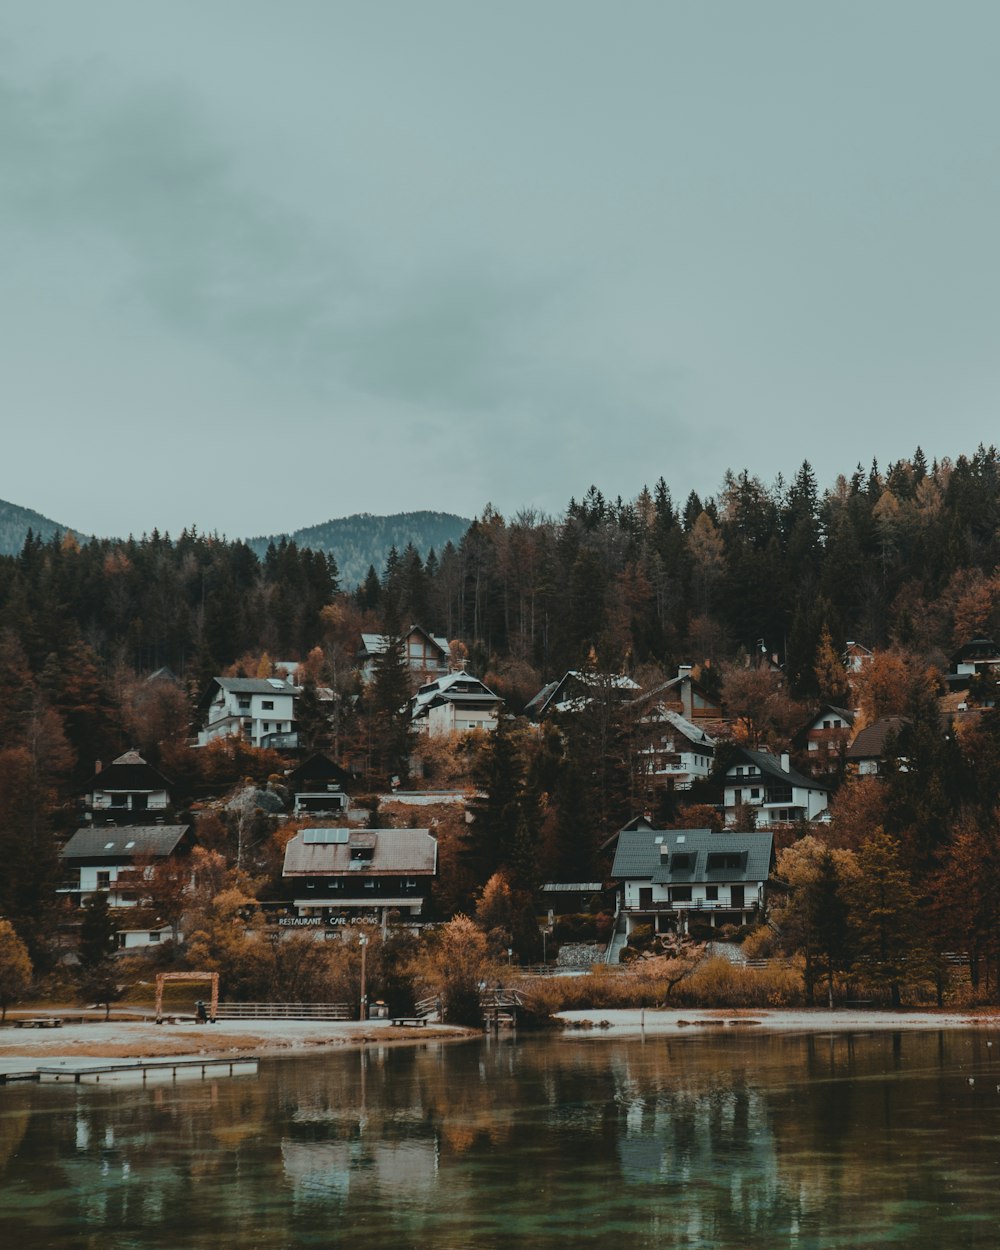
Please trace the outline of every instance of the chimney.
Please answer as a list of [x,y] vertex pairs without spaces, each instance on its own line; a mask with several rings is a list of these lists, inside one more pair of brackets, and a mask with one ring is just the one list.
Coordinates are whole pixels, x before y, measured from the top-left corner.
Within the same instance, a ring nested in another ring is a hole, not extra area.
[[782,752],[780,756],[780,761],[781,767],[784,772],[788,772],[790,769],[790,756],[788,752]]
[[689,721],[693,720],[693,694],[690,682],[692,670],[692,665],[679,665],[678,670],[678,679],[681,683],[680,698],[682,709],[682,715]]

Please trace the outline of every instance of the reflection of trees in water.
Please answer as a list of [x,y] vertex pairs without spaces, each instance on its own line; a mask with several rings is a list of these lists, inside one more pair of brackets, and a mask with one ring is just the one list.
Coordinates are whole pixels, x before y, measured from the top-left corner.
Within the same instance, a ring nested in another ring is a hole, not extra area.
[[982,1035],[964,1033],[818,1037],[741,1034],[627,1042],[565,1038],[359,1051],[264,1064],[259,1078],[117,1088],[19,1087],[4,1091],[0,1119],[0,1177],[19,1203],[14,1216],[26,1230],[48,1228],[52,1214],[73,1234],[64,1244],[117,1244],[144,1232],[171,1246],[288,1244],[288,1220],[301,1235],[364,1226],[368,1244],[449,1248],[516,1234],[542,1250],[566,1232],[618,1224],[637,1246],[732,1245],[766,1236],[778,1244],[839,1236],[845,1245],[863,1229],[884,1229],[905,1210],[951,1209],[957,1194],[971,1213],[988,1214],[989,1170],[1000,1120],[1000,1063]]

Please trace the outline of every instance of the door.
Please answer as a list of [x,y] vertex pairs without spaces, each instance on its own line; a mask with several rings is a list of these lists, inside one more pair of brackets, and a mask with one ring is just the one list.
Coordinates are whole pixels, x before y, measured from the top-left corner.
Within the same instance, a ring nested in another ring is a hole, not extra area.
[[652,905],[652,887],[640,887],[639,892],[639,905],[640,909],[651,909]]
[[743,885],[733,885],[731,888],[731,904],[734,909],[743,909],[744,905],[744,897],[745,893]]

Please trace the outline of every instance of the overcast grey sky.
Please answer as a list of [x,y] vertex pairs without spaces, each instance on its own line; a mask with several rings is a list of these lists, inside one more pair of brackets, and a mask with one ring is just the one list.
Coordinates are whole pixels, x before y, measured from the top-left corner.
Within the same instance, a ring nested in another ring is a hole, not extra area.
[[335,0],[6,0],[0,20],[0,354],[4,390],[0,496],[92,533],[199,527],[243,535],[289,529],[357,511],[561,509],[591,483],[629,497],[662,474],[676,494],[715,492],[725,469],[747,467],[769,481],[810,458],[824,486],[859,459],[954,455],[995,439],[1000,369],[1000,4],[984,3],[569,0],[342,2]]

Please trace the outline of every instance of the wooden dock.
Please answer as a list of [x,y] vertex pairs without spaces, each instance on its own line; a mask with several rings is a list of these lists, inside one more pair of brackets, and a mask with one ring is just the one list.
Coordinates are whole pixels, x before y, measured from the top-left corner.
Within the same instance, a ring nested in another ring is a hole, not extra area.
[[176,1059],[105,1062],[80,1067],[39,1065],[34,1071],[0,1072],[0,1084],[27,1081],[50,1083],[96,1084],[127,1081],[145,1083],[226,1076],[255,1075],[258,1070],[259,1058],[251,1055],[235,1056],[220,1056],[191,1059]]

